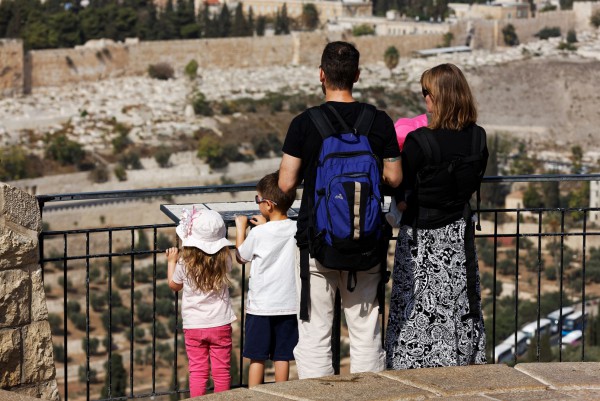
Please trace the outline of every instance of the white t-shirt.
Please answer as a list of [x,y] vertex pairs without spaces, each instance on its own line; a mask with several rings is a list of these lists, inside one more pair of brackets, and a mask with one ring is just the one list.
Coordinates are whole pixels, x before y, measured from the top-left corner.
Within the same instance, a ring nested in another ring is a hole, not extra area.
[[241,258],[247,261],[252,261],[250,273],[248,296],[246,307],[246,312],[251,314],[267,316],[272,315],[289,315],[297,313],[296,283],[295,271],[296,241],[294,237],[296,233],[296,222],[289,219],[276,221],[271,221],[253,228],[244,242],[237,250]]
[[[221,291],[215,291],[206,293],[196,290],[195,286],[188,279],[186,275],[185,266],[178,261],[176,265],[172,280],[175,284],[183,284],[182,311],[183,329],[209,328],[226,325],[236,320],[236,316],[232,311],[228,287],[224,285]],[[231,257],[228,260],[227,272],[231,271],[231,266],[232,262]]]

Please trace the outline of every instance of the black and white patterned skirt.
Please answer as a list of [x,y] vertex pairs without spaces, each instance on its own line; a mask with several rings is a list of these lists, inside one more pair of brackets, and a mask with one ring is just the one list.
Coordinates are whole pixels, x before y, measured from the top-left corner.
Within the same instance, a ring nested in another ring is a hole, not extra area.
[[[418,247],[414,246],[412,227],[401,226],[396,248],[389,316],[385,342],[387,355],[386,365],[388,369],[403,369],[466,365],[471,364],[485,364],[485,334],[483,318],[463,320],[461,318],[469,313],[469,304],[467,294],[466,261],[464,245],[465,221],[460,219],[439,229],[418,229]],[[477,291],[480,295],[479,273],[477,274]]]

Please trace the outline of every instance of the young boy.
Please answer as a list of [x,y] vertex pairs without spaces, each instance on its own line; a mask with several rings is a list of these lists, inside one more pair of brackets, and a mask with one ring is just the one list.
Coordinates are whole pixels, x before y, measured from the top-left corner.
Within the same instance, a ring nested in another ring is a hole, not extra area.
[[276,382],[287,381],[289,377],[289,361],[294,359],[293,350],[298,340],[296,285],[295,281],[296,229],[296,222],[288,219],[287,212],[296,197],[295,190],[284,194],[278,187],[279,173],[275,172],[266,176],[258,182],[255,200],[259,206],[260,214],[252,217],[249,222],[256,226],[246,235],[249,219],[245,216],[235,216],[237,259],[240,263],[252,262],[250,273],[248,295],[246,305],[246,340],[244,345],[243,356],[250,359],[248,386],[252,387],[263,383],[265,360],[270,359],[274,361]]

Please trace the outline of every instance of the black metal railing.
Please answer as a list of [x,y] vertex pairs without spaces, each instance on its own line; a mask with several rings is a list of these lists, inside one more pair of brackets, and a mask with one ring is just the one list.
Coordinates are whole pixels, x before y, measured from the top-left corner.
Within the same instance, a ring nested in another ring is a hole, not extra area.
[[[114,400],[175,395],[189,391],[180,387],[180,377],[185,368],[177,354],[184,354],[180,338],[181,330],[177,295],[171,293],[170,298],[165,298],[163,263],[158,260],[166,247],[176,245],[173,223],[116,227],[45,230],[40,235],[40,261],[45,284],[50,273],[62,279],[62,292],[55,303],[62,304],[62,327],[54,324],[53,335],[62,336],[62,373],[61,395],[63,399]],[[492,271],[493,283],[488,299],[484,299],[484,307],[491,305],[491,311],[486,314],[486,325],[492,327],[488,332],[489,358],[496,361],[495,345],[499,344],[496,338],[505,334],[501,328],[497,328],[499,261],[506,265],[503,259],[499,260],[499,253],[507,253],[503,241],[510,240],[514,251],[513,269],[509,269],[514,278],[514,343],[513,362],[519,357],[517,335],[523,322],[519,321],[519,308],[525,303],[519,297],[520,278],[523,271],[520,255],[523,243],[537,240],[535,278],[536,360],[542,360],[542,331],[539,323],[543,317],[542,296],[542,272],[546,254],[541,243],[549,238],[560,251],[559,272],[557,276],[559,291],[558,307],[564,307],[565,240],[578,237],[582,242],[580,289],[576,297],[584,314],[588,305],[586,295],[586,253],[587,239],[600,234],[598,229],[591,230],[588,223],[589,214],[600,210],[586,206],[571,208],[482,208],[481,215],[489,227],[476,234],[478,244],[483,246],[491,240],[493,257],[489,267]],[[37,196],[43,215],[53,209],[97,206],[109,202],[194,195],[201,199],[195,203],[202,203],[202,197],[208,194],[255,191],[254,184],[213,186],[48,195]],[[246,270],[243,264],[234,278],[240,301],[236,315],[240,318],[238,347],[234,347],[238,358],[234,365],[239,375],[233,387],[244,387],[244,363],[241,355],[244,339],[244,306],[246,287]],[[516,182],[531,183],[535,182],[600,181],[600,175],[485,177],[483,187]],[[334,363],[336,374],[340,369],[340,319],[338,298],[333,337]],[[75,356],[70,360],[69,346],[78,336],[69,334],[69,326],[83,337],[84,360]],[[102,318],[106,331],[103,353],[97,352],[98,336],[91,336]],[[503,220],[514,214],[514,232],[499,232]],[[70,298],[82,298],[85,292],[85,321]],[[524,230],[524,218],[537,223],[538,231]],[[563,361],[562,335],[558,335],[558,360]],[[105,277],[98,280],[98,264],[104,262]],[[150,340],[136,319],[151,328]],[[95,379],[93,372],[98,370],[105,375],[104,381]],[[584,333],[581,348],[581,361],[586,358]],[[122,296],[129,298],[129,310],[124,310]],[[163,322],[167,320],[171,334],[165,335]],[[544,222],[552,218],[552,228],[549,232]],[[85,271],[84,277],[70,279],[80,271]],[[121,359],[128,356],[128,373]],[[140,240],[146,233],[150,233],[151,241]],[[572,214],[577,214],[577,224],[569,220]],[[558,333],[562,333],[562,314],[559,320]],[[123,386],[122,375],[128,378],[128,386]],[[70,368],[80,366],[78,376]],[[98,297],[108,300],[104,308]],[[77,326],[73,320],[75,315],[79,316]],[[118,292],[112,287],[117,279]],[[565,228],[568,219],[572,229]],[[228,217],[228,227],[234,222]],[[164,307],[168,299],[171,307]]]

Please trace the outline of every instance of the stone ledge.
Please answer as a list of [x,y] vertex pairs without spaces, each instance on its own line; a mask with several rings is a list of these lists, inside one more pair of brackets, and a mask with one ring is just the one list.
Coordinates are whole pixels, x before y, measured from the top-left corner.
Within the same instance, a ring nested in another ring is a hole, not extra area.
[[305,401],[330,400],[345,400],[395,401],[408,400],[495,401],[582,400],[600,400],[600,362],[576,363],[563,362],[561,363],[536,363],[518,364],[514,369],[504,365],[486,365],[395,371],[386,371],[378,373],[366,373],[301,380],[261,385],[250,389],[241,389],[195,398],[195,400],[248,400],[252,401],[281,400],[301,400]]

